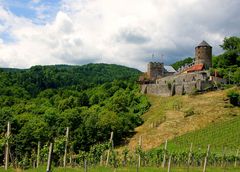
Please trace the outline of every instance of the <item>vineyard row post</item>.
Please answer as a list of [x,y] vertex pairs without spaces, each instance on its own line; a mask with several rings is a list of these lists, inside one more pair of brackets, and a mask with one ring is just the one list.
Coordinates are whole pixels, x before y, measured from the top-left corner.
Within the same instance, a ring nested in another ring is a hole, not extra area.
[[193,143],[191,143],[189,151],[188,159],[187,166],[189,172],[189,169],[191,161],[192,153]]
[[[138,165],[140,168],[141,164],[141,152],[139,152],[138,159]],[[142,136],[140,136],[139,139],[139,148],[141,151],[142,145]]]
[[225,155],[226,147],[224,145],[223,147],[222,150],[223,148],[222,152],[222,156],[221,167],[223,167],[225,162]]
[[51,142],[49,146],[49,150],[48,159],[46,172],[51,172],[52,156],[53,148],[53,142]]
[[[110,146],[107,153],[106,166],[108,166],[109,158],[110,154],[110,150],[111,148]],[[110,144],[111,144],[113,149],[113,133],[112,131],[111,133],[109,145]]]
[[210,149],[210,145],[209,143],[207,150],[206,156],[204,162],[203,172],[206,172],[207,160],[209,155]]
[[41,145],[40,141],[38,141],[37,154],[37,165],[36,163],[37,169],[39,167],[40,157],[40,143]]
[[10,149],[9,142],[10,134],[11,126],[9,121],[7,125],[7,130],[6,137],[7,139],[6,140],[5,155],[5,170],[8,170],[9,156]]
[[164,149],[164,154],[163,158],[162,167],[163,169],[165,167],[166,159],[167,145],[168,141],[166,139]]
[[237,149],[236,154],[234,166],[235,168],[237,166],[237,162],[239,154],[239,149]]
[[168,163],[168,172],[170,172],[171,168],[171,163],[172,155],[170,155]]
[[66,166],[67,152],[68,143],[69,133],[69,127],[67,127],[66,130],[66,139],[65,143],[64,156],[63,165],[66,171]]

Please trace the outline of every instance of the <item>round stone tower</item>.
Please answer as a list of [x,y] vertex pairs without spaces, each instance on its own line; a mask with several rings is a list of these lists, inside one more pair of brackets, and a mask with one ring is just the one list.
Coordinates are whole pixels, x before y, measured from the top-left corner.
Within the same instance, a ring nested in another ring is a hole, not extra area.
[[206,41],[202,41],[199,45],[195,47],[195,64],[204,64],[205,69],[210,69],[208,68],[212,66],[212,48]]

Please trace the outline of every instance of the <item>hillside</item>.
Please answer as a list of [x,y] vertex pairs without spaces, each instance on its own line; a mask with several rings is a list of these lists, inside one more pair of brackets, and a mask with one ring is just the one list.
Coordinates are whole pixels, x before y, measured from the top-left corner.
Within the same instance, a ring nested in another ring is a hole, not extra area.
[[[173,147],[182,145],[181,149],[185,146],[185,148],[189,149],[189,144],[195,141],[195,144],[205,146],[209,143],[233,146],[233,143],[235,146],[240,145],[239,134],[236,132],[240,130],[240,107],[229,107],[229,103],[226,96],[227,90],[221,90],[198,95],[191,95],[168,97],[148,96],[149,100],[152,105],[148,112],[143,115],[144,124],[135,129],[136,133],[129,141],[129,146],[132,150],[135,148],[140,136],[142,136],[142,148],[146,150],[157,147],[167,140],[175,139],[169,144]],[[202,128],[204,131],[197,131]],[[196,142],[193,138],[197,137]],[[217,138],[213,137],[214,134]],[[225,124],[224,121],[228,121]],[[220,130],[222,134],[219,133]],[[205,127],[209,128],[204,129]]]
[[135,81],[141,72],[139,70],[135,69],[113,64],[89,64],[81,66],[60,65],[40,66],[34,66],[29,69],[24,69],[20,70],[18,69],[4,68],[0,68],[0,88],[11,86],[18,86],[23,88],[32,96],[36,96],[39,92],[49,88],[51,89],[66,88],[80,91],[108,82],[115,80],[131,80],[131,82]]
[[[65,65],[49,66],[35,66],[28,69],[21,70],[13,69],[2,69],[0,72],[0,166],[3,162],[4,147],[6,139],[10,142],[12,159],[17,159],[21,162],[26,160],[24,168],[28,167],[30,160],[34,157],[38,147],[38,142],[41,142],[41,148],[43,151],[41,158],[46,161],[47,155],[47,149],[49,142],[55,142],[55,163],[58,164],[60,159],[63,155],[66,128],[69,127],[69,145],[71,145],[71,154],[77,154],[81,151],[88,151],[94,146],[98,144],[104,144],[109,140],[109,136],[112,131],[115,133],[114,140],[116,146],[135,129],[134,128],[142,123],[141,115],[149,109],[149,103],[146,97],[139,93],[139,87],[135,82],[141,71],[117,65],[99,64],[90,64],[82,66],[69,66]],[[9,139],[5,137],[6,130],[8,121],[11,125],[11,135]],[[106,149],[106,146],[102,146],[101,149]]]

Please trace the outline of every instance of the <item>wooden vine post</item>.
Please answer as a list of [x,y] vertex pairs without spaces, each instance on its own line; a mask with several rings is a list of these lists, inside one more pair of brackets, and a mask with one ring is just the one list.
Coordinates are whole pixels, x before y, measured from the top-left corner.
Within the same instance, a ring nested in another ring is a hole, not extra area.
[[67,127],[66,132],[66,138],[65,145],[64,156],[64,160],[63,164],[64,168],[66,168],[66,164],[67,154],[68,140],[69,136],[69,127]]
[[111,132],[110,140],[109,144],[111,144],[111,147],[108,149],[106,162],[106,166],[108,166],[109,161],[110,151],[113,147],[113,132]]
[[239,149],[237,149],[235,160],[234,167],[237,167],[237,162],[239,154]]
[[193,143],[191,143],[189,151],[188,160],[187,164],[188,168],[188,172],[189,170],[189,169],[191,161],[192,153]]
[[164,149],[164,155],[163,157],[162,168],[166,167],[165,166],[166,160],[167,146],[168,141],[166,139]]
[[36,167],[38,168],[39,167],[40,157],[40,141],[38,141],[37,155],[37,162]]
[[[141,165],[141,152],[139,152],[138,159],[138,167],[142,166]],[[139,148],[141,151],[142,145],[142,136],[140,136],[139,139]]]
[[9,156],[10,149],[9,144],[10,131],[11,129],[10,122],[8,122],[7,127],[7,131],[6,135],[7,141],[6,139],[5,153],[5,170],[8,170]]
[[225,157],[226,147],[224,146],[222,150],[222,156],[221,167],[223,167],[225,162]]
[[87,159],[85,157],[84,162],[84,172],[87,172],[88,171],[87,164]]
[[51,172],[51,168],[52,158],[53,147],[53,143],[51,141],[49,148],[48,160],[47,164],[47,168],[46,172]]
[[168,172],[170,172],[171,168],[171,163],[172,155],[170,155],[168,163]]
[[204,165],[203,172],[206,172],[207,161],[209,154],[210,149],[210,145],[209,143],[207,150],[206,157],[205,158]]

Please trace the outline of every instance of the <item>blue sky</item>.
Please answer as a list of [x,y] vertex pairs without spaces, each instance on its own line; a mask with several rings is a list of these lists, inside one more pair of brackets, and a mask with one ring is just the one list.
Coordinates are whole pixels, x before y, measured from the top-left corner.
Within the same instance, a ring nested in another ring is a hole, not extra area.
[[[4,7],[15,15],[21,17],[29,18],[30,19],[34,22],[38,24],[45,24],[46,22],[47,21],[53,19],[53,18],[56,14],[58,11],[60,7],[60,2],[62,1],[56,0],[3,0],[2,3]],[[44,16],[44,17],[39,19],[40,15],[39,17],[40,14]]]
[[152,60],[152,54],[156,55],[154,60],[158,61],[162,60],[166,65],[189,56],[194,57],[194,47],[205,39],[213,48],[213,54],[218,54],[222,52],[219,46],[225,37],[234,36],[239,36],[240,22],[239,8],[240,4],[240,0],[180,0],[113,0],[0,0],[0,67],[10,67],[27,68],[34,65],[65,64],[112,63],[124,65],[142,70],[146,70],[146,63]]

